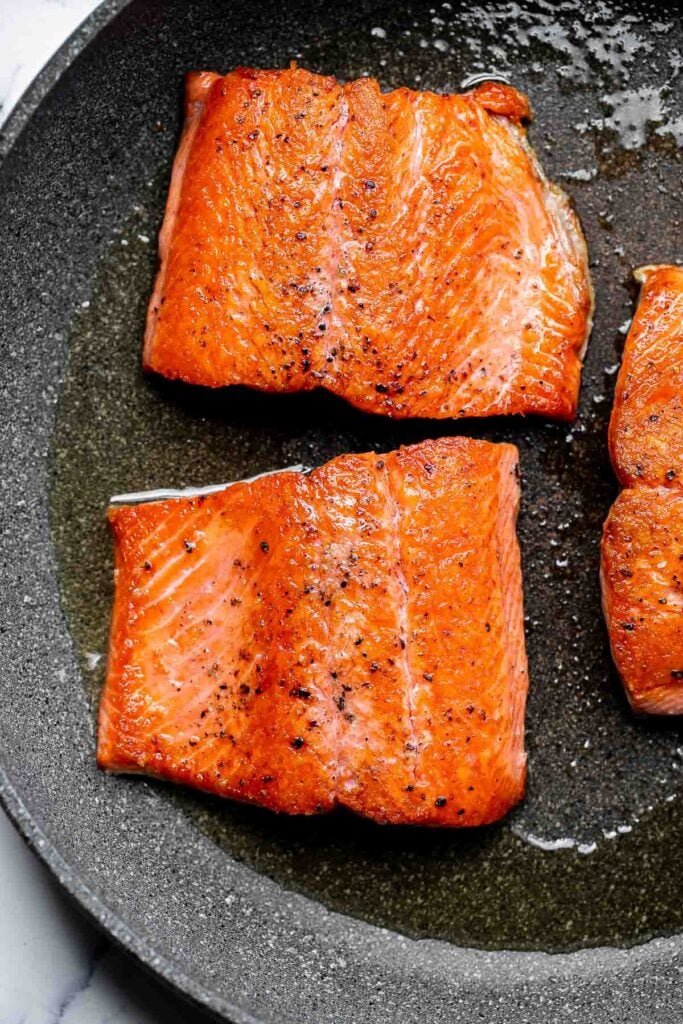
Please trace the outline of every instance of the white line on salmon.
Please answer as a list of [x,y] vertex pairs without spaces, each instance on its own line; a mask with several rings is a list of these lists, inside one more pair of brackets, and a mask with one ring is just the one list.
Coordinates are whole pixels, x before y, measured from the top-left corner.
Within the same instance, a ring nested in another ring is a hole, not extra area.
[[224,483],[207,485],[202,487],[189,487],[177,489],[159,489],[118,494],[114,495],[110,498],[109,505],[133,504],[179,498],[186,498],[219,492],[236,483],[249,483],[261,478],[286,472],[310,473],[311,467],[301,464],[297,464],[292,466],[263,472],[250,477]]

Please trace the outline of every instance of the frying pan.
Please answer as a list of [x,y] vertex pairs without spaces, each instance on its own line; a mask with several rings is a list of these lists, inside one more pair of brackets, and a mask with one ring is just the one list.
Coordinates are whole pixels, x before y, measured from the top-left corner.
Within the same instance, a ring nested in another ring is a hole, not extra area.
[[[683,28],[674,7],[606,2],[469,5],[359,0],[351,8],[310,0],[246,2],[135,0],[105,3],[41,75],[6,126],[0,172],[0,286],[3,522],[0,543],[0,787],[5,806],[24,835],[86,912],[138,958],[190,998],[235,1022],[350,1022],[642,1020],[679,1020],[683,1009],[681,723],[635,721],[612,670],[599,604],[597,572],[600,528],[616,489],[606,458],[605,433],[624,325],[633,311],[632,265],[680,259]],[[102,512],[114,492],[225,481],[296,463],[315,464],[344,451],[389,447],[452,431],[519,444],[525,491],[519,529],[525,569],[526,624],[532,681],[528,714],[529,786],[525,803],[499,825],[466,833],[382,828],[339,814],[315,820],[286,819],[142,779],[105,777],[94,766],[94,727],[111,597],[111,552]],[[142,376],[139,366],[144,312],[155,269],[155,244],[180,125],[182,76],[190,68],[229,69],[238,64],[282,66],[290,60],[343,78],[375,73],[383,85],[456,90],[477,74],[506,77],[531,96],[536,116],[530,136],[550,176],[571,191],[587,234],[597,295],[596,323],[585,367],[579,419],[571,426],[517,418],[464,423],[393,422],[359,414],[328,395],[263,396],[236,389],[210,392]]]

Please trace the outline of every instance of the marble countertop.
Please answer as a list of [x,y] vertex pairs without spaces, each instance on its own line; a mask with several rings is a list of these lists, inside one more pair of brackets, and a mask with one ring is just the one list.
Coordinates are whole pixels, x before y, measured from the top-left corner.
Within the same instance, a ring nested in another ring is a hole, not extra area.
[[[209,1019],[172,995],[92,927],[81,916],[24,843],[0,809],[0,1024],[205,1024]],[[98,4],[92,0],[0,0],[0,124],[4,121],[27,86],[56,49]]]

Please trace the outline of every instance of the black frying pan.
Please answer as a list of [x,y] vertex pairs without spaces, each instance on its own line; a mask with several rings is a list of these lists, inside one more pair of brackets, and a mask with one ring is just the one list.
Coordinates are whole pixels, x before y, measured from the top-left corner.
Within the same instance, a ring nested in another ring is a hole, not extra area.
[[[681,258],[682,26],[674,7],[616,2],[472,6],[359,0],[354,4],[133,0],[106,4],[44,73],[8,123],[0,181],[0,285],[3,525],[0,540],[0,790],[12,818],[80,904],[127,948],[186,994],[235,1021],[332,1022],[523,1021],[680,1019],[683,1003],[682,799],[683,734],[680,722],[638,723],[628,711],[612,669],[600,611],[597,573],[600,527],[616,488],[606,458],[605,433],[623,324],[633,309],[632,265]],[[94,712],[102,678],[111,589],[111,552],[102,513],[112,492],[230,480],[274,468],[456,431],[517,442],[525,476],[521,524],[532,687],[528,714],[529,786],[525,803],[500,825],[466,833],[379,828],[340,813],[321,820],[291,820],[140,779],[105,777],[94,768]],[[572,426],[509,419],[471,423],[395,423],[359,414],[325,394],[272,397],[235,390],[212,393],[141,376],[139,365],[144,312],[155,269],[155,243],[180,124],[182,76],[190,68],[229,69],[238,64],[282,66],[291,59],[344,78],[372,72],[385,84],[457,91],[468,76],[495,72],[530,93],[537,117],[530,136],[546,168],[575,198],[590,245],[598,301],[596,324],[586,362],[579,420]]]

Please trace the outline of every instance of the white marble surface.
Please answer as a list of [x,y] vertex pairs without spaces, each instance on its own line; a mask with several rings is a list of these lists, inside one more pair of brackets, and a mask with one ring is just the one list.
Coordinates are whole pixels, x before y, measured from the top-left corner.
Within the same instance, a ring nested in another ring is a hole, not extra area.
[[[174,997],[99,934],[76,911],[0,810],[0,1024],[204,1024],[207,1018],[188,1007],[184,1001]],[[91,0],[0,0],[0,123],[4,120],[28,84],[57,48],[97,5]]]
[[5,118],[33,78],[54,52],[97,5],[97,0],[0,0],[0,121]]

